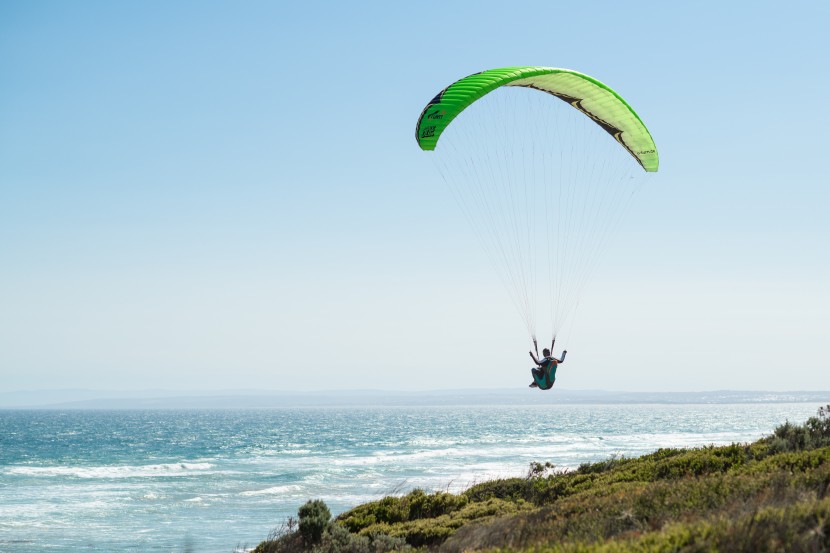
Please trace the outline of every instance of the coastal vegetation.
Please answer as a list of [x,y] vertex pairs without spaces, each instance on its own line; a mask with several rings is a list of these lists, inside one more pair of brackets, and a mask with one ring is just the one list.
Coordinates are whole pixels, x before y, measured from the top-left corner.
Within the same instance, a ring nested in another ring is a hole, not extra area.
[[320,500],[310,501],[299,510],[299,520],[292,519],[255,548],[254,553],[382,553],[407,550],[458,553],[469,551],[499,551],[548,553],[707,552],[830,552],[830,405],[800,425],[787,422],[755,443],[685,449],[662,449],[638,458],[617,457],[569,470],[558,470],[550,463],[532,463],[526,476],[479,483],[459,494],[414,490],[404,495],[385,498],[353,508],[332,520],[327,506]]

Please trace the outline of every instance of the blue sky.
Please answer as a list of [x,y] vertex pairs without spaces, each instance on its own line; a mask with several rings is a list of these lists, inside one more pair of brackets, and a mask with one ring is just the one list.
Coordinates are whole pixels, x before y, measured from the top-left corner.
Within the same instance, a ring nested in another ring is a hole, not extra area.
[[643,189],[585,295],[557,386],[624,390],[829,389],[830,378],[824,345],[830,324],[830,226],[826,163],[830,117],[822,104],[829,88],[826,2],[585,3],[517,2],[366,3],[192,2],[1,2],[0,6],[0,385],[5,390],[60,388],[137,389],[422,389],[466,387],[496,388],[526,386],[528,363],[523,325],[452,200],[413,139],[414,124],[424,104],[449,82],[484,68],[531,64],[573,68],[598,78],[622,93],[648,124],[661,152],[661,172]]

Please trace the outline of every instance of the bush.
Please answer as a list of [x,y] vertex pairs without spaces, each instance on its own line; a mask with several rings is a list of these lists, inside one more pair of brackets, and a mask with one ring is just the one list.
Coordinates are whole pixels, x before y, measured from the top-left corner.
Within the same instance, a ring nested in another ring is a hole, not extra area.
[[449,493],[437,492],[433,494],[426,494],[423,490],[417,489],[407,496],[409,507],[408,520],[413,520],[438,517],[442,515],[454,512],[464,507],[467,503],[467,498],[462,495],[454,495]]
[[352,534],[345,528],[336,524],[331,524],[323,536],[319,545],[313,548],[314,553],[371,553],[369,538]]
[[507,479],[500,479],[482,483],[472,486],[462,494],[472,502],[479,502],[491,499],[513,500],[526,499],[529,495],[530,486],[527,479],[521,478],[511,478]]
[[298,512],[299,520],[299,532],[306,544],[316,544],[320,542],[323,534],[331,518],[331,514],[326,504],[321,500],[312,500],[301,506]]
[[431,519],[458,511],[464,507],[470,501],[466,495],[457,495],[441,492],[426,494],[422,489],[416,489],[403,497],[389,497],[357,507],[340,515],[337,520],[352,532],[358,532],[377,524],[393,524],[424,519]]
[[768,445],[771,453],[791,452],[830,446],[830,405],[819,408],[817,415],[808,419],[804,425],[797,425],[787,422],[774,430],[773,435],[761,440]]

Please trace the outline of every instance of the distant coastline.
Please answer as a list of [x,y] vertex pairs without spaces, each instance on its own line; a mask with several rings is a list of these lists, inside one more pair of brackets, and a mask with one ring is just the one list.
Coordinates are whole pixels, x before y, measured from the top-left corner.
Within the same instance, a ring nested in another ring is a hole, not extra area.
[[548,392],[506,389],[403,391],[373,390],[357,390],[308,392],[235,390],[225,391],[178,391],[156,390],[134,391],[103,391],[78,389],[61,390],[0,392],[0,409],[261,409],[315,407],[389,407],[461,405],[558,405],[623,404],[730,404],[753,403],[830,403],[830,391],[788,391],[784,392],[723,390],[692,392],[619,392],[599,390],[578,390],[558,389]]

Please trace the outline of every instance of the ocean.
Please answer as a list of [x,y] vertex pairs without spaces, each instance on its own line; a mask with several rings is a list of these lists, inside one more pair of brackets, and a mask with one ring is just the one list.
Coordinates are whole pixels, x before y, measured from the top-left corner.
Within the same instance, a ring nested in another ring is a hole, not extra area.
[[247,550],[257,544],[309,499],[324,499],[334,515],[362,503],[413,489],[460,491],[474,483],[497,477],[525,475],[531,461],[550,461],[563,470],[616,455],[637,456],[664,447],[689,447],[756,440],[787,420],[800,423],[816,413],[820,403],[790,403],[561,405],[507,405],[363,407],[355,406],[258,409],[120,410],[0,410],[0,549],[3,553],[105,551],[224,553]]

